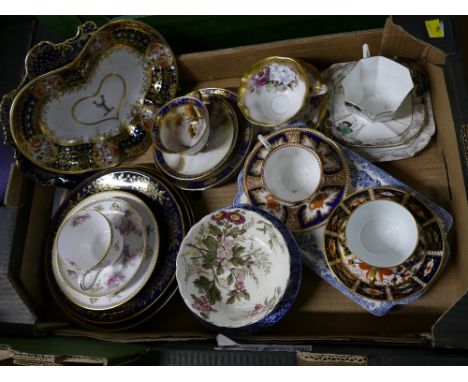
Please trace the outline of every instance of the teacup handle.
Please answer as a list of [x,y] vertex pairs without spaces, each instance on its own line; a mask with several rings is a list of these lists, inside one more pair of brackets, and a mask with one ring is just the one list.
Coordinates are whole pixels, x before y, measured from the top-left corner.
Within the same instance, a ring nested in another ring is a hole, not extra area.
[[367,43],[365,43],[364,45],[363,43],[362,50],[362,55],[364,59],[367,58],[371,57],[371,55],[369,47]]
[[80,273],[79,278],[79,284],[81,289],[87,291],[85,290],[89,290],[95,283],[99,275],[103,269],[104,268],[99,268],[91,283],[87,286],[85,282],[85,278],[87,274],[88,275],[91,270],[87,270],[83,272]]
[[261,144],[269,151],[273,148],[272,147],[270,143],[268,141],[263,135],[259,134],[258,133],[257,137]]
[[198,90],[195,90],[187,94],[187,96],[198,99],[199,101],[203,101],[203,97],[202,93]]

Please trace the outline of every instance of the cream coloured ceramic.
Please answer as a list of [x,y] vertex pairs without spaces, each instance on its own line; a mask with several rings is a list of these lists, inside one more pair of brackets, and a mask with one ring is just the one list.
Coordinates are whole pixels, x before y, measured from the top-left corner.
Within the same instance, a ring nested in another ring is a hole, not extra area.
[[402,65],[394,61],[382,56],[368,57],[368,50],[364,54],[364,58],[358,61],[354,67],[342,81],[343,90],[346,103],[351,105],[372,120],[379,121],[388,121],[393,119],[395,113],[414,86],[409,69]]
[[162,156],[163,162],[159,163],[162,170],[172,177],[183,179],[192,179],[207,175],[221,167],[223,163],[227,160],[236,145],[239,134],[239,128],[235,110],[232,107],[222,96],[203,94],[202,99],[209,112],[210,128],[210,134],[208,142],[205,148],[198,153],[188,156],[181,154],[175,154],[162,152]]
[[289,143],[277,147],[273,149],[267,146],[270,150],[263,163],[262,172],[262,177],[265,187],[279,203],[291,206],[303,203],[310,199],[319,188],[322,181],[323,175],[322,167],[320,159],[316,152],[304,145],[293,143]]
[[290,257],[287,244],[278,229],[267,219],[255,212],[240,208],[230,207],[210,214],[201,219],[189,232],[184,239],[177,257],[176,274],[181,294],[189,309],[202,319],[219,327],[239,328],[259,321],[271,312],[282,297],[287,287],[290,275]]
[[131,280],[126,284],[124,288],[115,293],[100,297],[88,296],[73,289],[61,274],[59,264],[56,247],[53,248],[52,261],[52,268],[54,277],[59,287],[68,299],[80,307],[92,310],[105,310],[114,308],[123,304],[131,299],[141,290],[148,280],[153,272],[158,258],[160,240],[157,222],[151,211],[141,199],[127,192],[121,191],[107,191],[99,193],[93,194],[80,202],[70,211],[70,215],[76,213],[84,204],[88,204],[112,198],[117,198],[123,200],[131,205],[141,217],[146,228],[147,234],[147,241],[146,250],[137,272]]
[[185,96],[173,99],[164,105],[157,114],[153,131],[153,140],[157,148],[164,152],[191,155],[195,154],[202,150],[208,142],[210,131],[208,110],[201,100],[194,97]]
[[299,63],[291,58],[277,57],[269,57],[258,62],[246,71],[242,79],[238,92],[238,105],[246,118],[255,124],[269,126],[275,126],[286,122],[296,115],[305,105],[309,97],[309,80],[307,74]]
[[374,200],[361,205],[353,211],[346,225],[346,240],[352,252],[360,259],[371,266],[382,268],[394,267],[406,261],[414,252],[418,243],[418,229],[416,221],[410,212],[404,207],[394,201],[386,200]]
[[[109,265],[104,268],[90,272],[89,278],[95,277],[91,288],[88,288],[85,293],[87,296],[96,297],[104,296],[120,291],[133,277],[137,272],[142,262],[146,250],[147,234],[145,225],[141,217],[135,209],[127,202],[123,200],[115,198],[111,198],[93,203],[84,208],[84,211],[97,211],[103,214],[111,224],[113,231],[123,238],[122,245],[119,249],[120,254],[118,259],[114,263]],[[72,270],[65,269],[59,261],[60,270],[63,277],[69,284],[74,289],[79,292],[82,291],[79,285],[77,273]]]
[[80,212],[66,220],[59,230],[57,241],[58,253],[67,270],[76,276],[76,288],[85,291],[94,287],[98,276],[102,270],[113,265],[121,255],[123,246],[123,237],[117,230],[113,229],[110,221],[102,214],[96,211],[89,211],[81,210]]

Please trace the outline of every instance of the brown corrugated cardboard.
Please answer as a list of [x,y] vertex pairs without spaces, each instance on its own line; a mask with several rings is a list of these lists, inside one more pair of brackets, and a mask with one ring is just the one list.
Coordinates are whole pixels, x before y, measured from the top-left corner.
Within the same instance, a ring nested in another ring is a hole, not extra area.
[[[278,55],[302,58],[322,68],[334,63],[360,59],[361,45],[367,41],[372,51],[419,60],[425,68],[428,75],[437,128],[437,133],[429,146],[413,158],[382,164],[385,170],[444,207],[453,215],[455,223],[449,238],[452,255],[447,267],[435,285],[418,301],[410,305],[398,307],[384,317],[374,317],[306,268],[303,273],[303,282],[296,302],[284,319],[264,334],[253,338],[263,340],[358,339],[392,342],[428,343],[431,339],[431,328],[440,316],[458,300],[468,287],[468,281],[464,275],[468,268],[468,257],[462,250],[468,247],[468,210],[453,121],[442,66],[446,57],[441,51],[423,43],[388,21],[384,30],[369,31],[291,40],[275,43],[184,55],[179,58],[183,90],[212,86],[237,88],[242,73],[249,65],[266,56]],[[177,294],[159,314],[142,325],[124,333],[96,333],[74,329],[59,329],[56,334],[65,335],[86,335],[97,338],[120,341],[195,339],[214,337],[215,333],[208,332],[190,313]],[[25,258],[32,262],[27,267],[39,266],[48,222],[53,192],[36,187],[36,211],[31,212],[30,228],[26,241]],[[200,218],[208,212],[231,203],[236,192],[234,178],[229,184],[202,192],[203,197],[192,202],[196,217]],[[43,322],[66,320],[44,290],[33,294],[46,308],[40,317]],[[152,155],[150,151],[125,164],[152,164]],[[33,275],[25,270],[21,275],[27,288],[41,288],[39,284],[27,279]]]

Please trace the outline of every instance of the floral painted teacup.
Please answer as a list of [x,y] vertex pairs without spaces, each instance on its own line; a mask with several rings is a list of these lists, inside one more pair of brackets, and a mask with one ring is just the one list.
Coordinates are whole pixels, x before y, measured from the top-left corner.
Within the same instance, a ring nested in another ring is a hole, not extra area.
[[305,105],[309,97],[309,79],[307,74],[301,64],[294,59],[276,56],[263,59],[255,64],[247,70],[242,78],[238,93],[238,104],[245,117],[251,122],[258,125],[267,126],[276,126],[286,122],[295,116]]
[[[102,214],[96,211],[88,210],[83,210],[78,212],[65,221],[60,228],[57,236],[58,256],[66,268],[78,273],[78,284],[82,290],[88,290],[93,286],[100,271],[117,261],[121,254],[123,246],[123,238],[118,231],[113,228],[107,218]],[[98,271],[91,279],[87,276],[94,271]]]
[[286,143],[273,148],[262,135],[257,137],[269,152],[263,163],[261,171],[262,179],[264,188],[270,193],[273,198],[281,204],[288,206],[293,206],[301,204],[310,200],[320,187],[323,180],[323,173],[322,164],[320,159],[316,152],[309,147],[296,143]]
[[191,155],[198,153],[207,145],[210,133],[209,120],[209,113],[200,96],[192,92],[189,96],[179,97],[172,100],[161,107],[156,117],[152,135],[154,144],[162,151],[167,153]]

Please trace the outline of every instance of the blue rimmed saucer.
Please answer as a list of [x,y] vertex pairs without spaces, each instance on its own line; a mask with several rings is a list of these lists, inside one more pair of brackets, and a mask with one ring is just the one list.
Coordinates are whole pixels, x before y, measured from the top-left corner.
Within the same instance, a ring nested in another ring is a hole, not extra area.
[[[231,236],[238,238],[243,234],[243,224],[253,230],[257,229],[263,232],[269,232],[266,226],[262,229],[252,227],[252,222],[246,220],[244,216],[236,211],[242,210],[254,212],[272,224],[283,240],[278,240],[286,244],[289,255],[289,275],[284,292],[272,309],[261,320],[239,327],[230,327],[218,326],[210,322],[209,314],[216,311],[208,301],[211,297],[184,296],[182,282],[185,286],[185,277],[193,274],[193,265],[188,264],[189,268],[184,267],[180,268],[184,263],[180,252],[178,256],[177,279],[184,300],[189,306],[194,316],[213,331],[235,336],[253,334],[263,331],[275,324],[288,312],[295,300],[299,290],[302,274],[301,254],[296,242],[290,231],[278,219],[258,208],[248,205],[239,204],[224,208],[210,213],[212,222],[217,221],[223,227],[229,231]],[[239,246],[233,246],[232,251],[236,253],[231,261],[235,269],[230,269],[233,273],[232,285],[237,293],[233,296],[234,290],[229,293],[232,303],[228,300],[227,304],[235,303],[237,297],[249,299],[253,298],[243,289],[244,283],[237,272],[242,266],[248,269],[249,275],[253,272],[255,260],[249,255],[245,263],[235,256],[241,256]],[[196,283],[203,293],[211,293],[211,288],[200,281]],[[256,304],[254,310],[254,314],[267,306]],[[209,231],[218,236],[221,232],[215,227],[211,227]],[[209,247],[211,239],[203,240]],[[222,277],[217,269],[215,278]],[[186,255],[190,258],[192,254],[187,253]],[[206,281],[208,277],[200,277]],[[226,264],[230,261],[222,260]],[[245,286],[249,281],[245,280]],[[194,301],[189,301],[192,297]],[[206,256],[204,261],[208,259]]]
[[263,185],[262,176],[262,166],[269,151],[260,143],[256,144],[247,158],[244,167],[243,187],[250,203],[255,206],[265,210],[283,222],[287,228],[294,232],[308,231],[324,224],[346,194],[349,186],[349,166],[340,148],[331,140],[315,130],[297,127],[286,127],[265,137],[273,149],[287,143],[297,143],[313,149],[318,155],[322,164],[324,181],[311,199],[297,206],[292,207],[281,204],[273,198]]
[[[46,266],[49,287],[56,301],[68,316],[74,321],[83,326],[96,326],[109,324],[109,328],[113,329],[112,325],[121,326],[122,322],[133,321],[138,321],[138,317],[147,318],[143,313],[147,311],[154,311],[153,307],[172,285],[175,278],[175,260],[182,240],[187,228],[183,213],[177,199],[171,190],[170,186],[165,185],[160,179],[143,170],[127,168],[121,168],[107,171],[97,174],[77,186],[66,200],[59,208],[52,221],[47,245]],[[155,270],[143,288],[129,301],[114,308],[101,311],[95,311],[83,308],[70,301],[61,291],[51,272],[52,244],[58,227],[69,211],[82,199],[108,190],[115,190],[126,191],[140,198],[150,209],[155,216],[159,226],[161,241],[158,261]]]
[[[193,191],[199,190],[203,190],[214,187],[226,182],[236,174],[248,153],[254,137],[254,126],[244,118],[238,109],[237,104],[237,95],[230,90],[218,88],[206,88],[198,90],[203,95],[217,95],[229,102],[236,112],[239,125],[239,139],[231,154],[222,167],[217,171],[209,175],[199,179],[181,179],[171,178],[171,183],[181,189]],[[164,163],[163,154],[158,150],[153,150],[154,159],[157,164]]]

